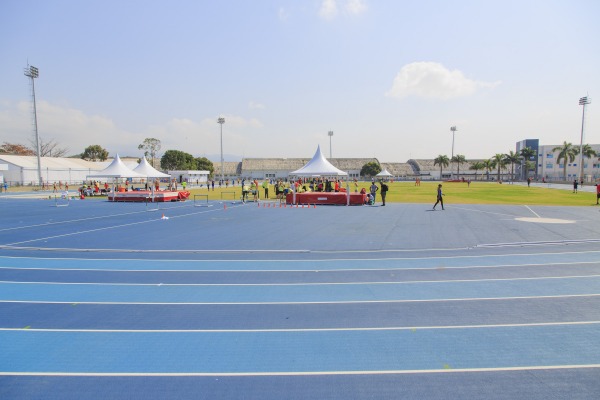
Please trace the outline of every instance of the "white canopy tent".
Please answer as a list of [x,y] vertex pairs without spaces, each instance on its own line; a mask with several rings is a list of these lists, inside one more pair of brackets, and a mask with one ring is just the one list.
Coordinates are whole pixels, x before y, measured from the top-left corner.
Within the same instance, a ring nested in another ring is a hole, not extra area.
[[89,178],[143,178],[147,176],[142,175],[128,168],[121,160],[118,153],[111,164],[103,170],[96,173],[90,174],[86,176]]
[[340,170],[331,164],[323,155],[320,149],[319,145],[315,154],[311,160],[307,164],[301,168],[288,174],[292,176],[306,177],[335,176],[349,176],[346,172]]
[[[342,176],[349,176],[346,172],[340,170],[331,164],[323,155],[320,149],[320,146],[318,146],[315,154],[311,160],[304,166],[296,171],[290,172],[289,176],[308,177],[326,177],[333,176],[337,177]],[[347,206],[350,202],[350,197],[348,183],[346,188],[347,196]],[[291,185],[293,193],[293,202],[296,203],[296,193],[294,185]]]
[[386,168],[376,175],[376,177],[393,177],[393,176]]
[[154,168],[149,164],[144,156],[139,164],[133,171],[138,173],[143,176],[149,178],[169,178],[171,175],[163,173]]

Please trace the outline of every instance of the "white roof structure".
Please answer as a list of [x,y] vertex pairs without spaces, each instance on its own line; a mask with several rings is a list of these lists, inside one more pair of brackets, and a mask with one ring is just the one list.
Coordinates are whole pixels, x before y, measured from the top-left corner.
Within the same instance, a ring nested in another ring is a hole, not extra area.
[[171,176],[163,173],[154,168],[149,164],[144,156],[138,166],[133,169],[133,171],[148,178],[166,178]]
[[89,174],[88,177],[93,178],[103,177],[122,178],[145,178],[147,175],[142,175],[128,168],[121,160],[118,153],[115,158],[111,164],[103,170],[93,174]]
[[299,169],[290,173],[289,175],[298,176],[347,176],[347,173],[338,169],[331,164],[323,155],[320,149],[319,145],[315,154],[313,157],[306,165]]
[[376,177],[391,177],[393,176],[389,171],[388,173],[387,169],[383,169],[381,172],[376,175]]

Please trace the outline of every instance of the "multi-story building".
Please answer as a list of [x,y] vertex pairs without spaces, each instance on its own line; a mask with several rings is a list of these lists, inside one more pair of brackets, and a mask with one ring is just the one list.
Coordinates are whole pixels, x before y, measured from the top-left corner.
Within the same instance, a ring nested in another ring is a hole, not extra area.
[[[539,176],[539,180],[543,178],[549,181],[564,180],[564,169],[566,161],[566,180],[571,181],[575,179],[581,180],[581,155],[578,154],[572,162],[562,159],[558,162],[558,158],[560,151],[554,151],[552,150],[562,145],[544,145],[539,147],[538,154],[538,161],[537,165]],[[589,158],[583,158],[583,165],[584,167],[583,178],[585,182],[596,182],[600,177],[600,144],[593,144],[589,146],[596,152],[596,156]],[[580,145],[574,145],[578,150]]]
[[[579,153],[571,163],[570,160],[558,159],[560,151],[555,149],[563,146],[558,144],[554,145],[539,145],[539,139],[528,139],[516,143],[516,150],[519,154],[522,148],[529,147],[536,151],[536,155],[530,159],[530,168],[528,172],[529,177],[540,180],[553,181],[561,181],[565,180],[565,161],[566,163],[566,180],[571,181],[575,179],[581,180],[581,156]],[[591,158],[583,158],[584,167],[583,178],[585,182],[596,182],[600,177],[600,144],[593,144],[589,146],[598,154]],[[517,174],[521,179],[525,179],[525,163],[524,161],[517,167]],[[574,144],[573,147],[579,150],[580,144]]]

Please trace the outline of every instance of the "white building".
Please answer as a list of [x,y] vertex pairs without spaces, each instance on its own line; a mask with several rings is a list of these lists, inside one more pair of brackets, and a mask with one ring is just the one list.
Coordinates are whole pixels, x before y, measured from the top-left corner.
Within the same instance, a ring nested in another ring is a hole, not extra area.
[[194,184],[201,183],[206,183],[208,180],[208,176],[210,175],[210,171],[192,170],[174,170],[172,171],[170,170],[166,172],[172,177],[170,178],[175,180],[180,183],[185,181],[186,182]]
[[[563,145],[540,145],[538,151],[538,160],[537,165],[538,175],[538,179],[544,179],[549,181],[564,180],[564,166],[565,160],[562,158],[558,164],[558,158],[560,151],[553,151],[553,149]],[[600,177],[600,144],[589,145],[598,154],[594,157],[590,158],[583,158],[584,170],[583,177],[585,182],[596,182]],[[572,163],[567,160],[566,178],[568,182],[576,179],[580,180],[581,162],[581,155],[577,155]],[[575,148],[579,149],[579,145],[574,145]]]
[[[76,158],[41,157],[41,166],[42,180],[46,183],[51,184],[55,182],[59,182],[80,183],[86,180],[86,176],[104,169],[105,163],[92,162]],[[0,164],[6,164],[8,169],[3,172],[5,181],[11,185],[35,185],[39,184],[37,156],[0,155]]]

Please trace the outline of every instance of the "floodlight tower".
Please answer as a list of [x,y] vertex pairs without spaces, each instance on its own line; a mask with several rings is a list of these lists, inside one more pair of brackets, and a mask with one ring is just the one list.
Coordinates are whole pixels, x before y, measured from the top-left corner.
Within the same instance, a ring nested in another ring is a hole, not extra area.
[[41,159],[40,155],[41,151],[39,137],[38,133],[37,116],[36,103],[35,90],[34,79],[39,78],[39,71],[36,67],[28,65],[24,70],[24,75],[31,79],[32,92],[34,129],[35,133],[37,158],[38,182],[41,187],[43,183],[42,179],[41,166]]
[[591,99],[588,98],[588,96],[586,96],[579,99],[579,105],[583,106],[582,123],[581,131],[580,154],[580,171],[581,171],[579,179],[582,180],[584,179],[584,160],[583,147],[584,133],[585,111],[586,105],[587,105],[591,103]]
[[328,134],[330,141],[330,160],[332,157],[332,137],[334,133],[333,131],[329,131]]
[[[452,133],[453,137],[452,138],[452,148],[451,159],[451,163],[453,163],[454,153],[455,131],[456,133],[457,129],[456,126],[452,126],[450,129]],[[453,169],[451,169],[451,179],[453,176]]]
[[225,122],[225,118],[223,117],[219,117],[217,121],[220,125],[220,131],[221,155],[221,181],[224,181],[224,167],[223,148],[223,140],[222,129],[223,125]]

